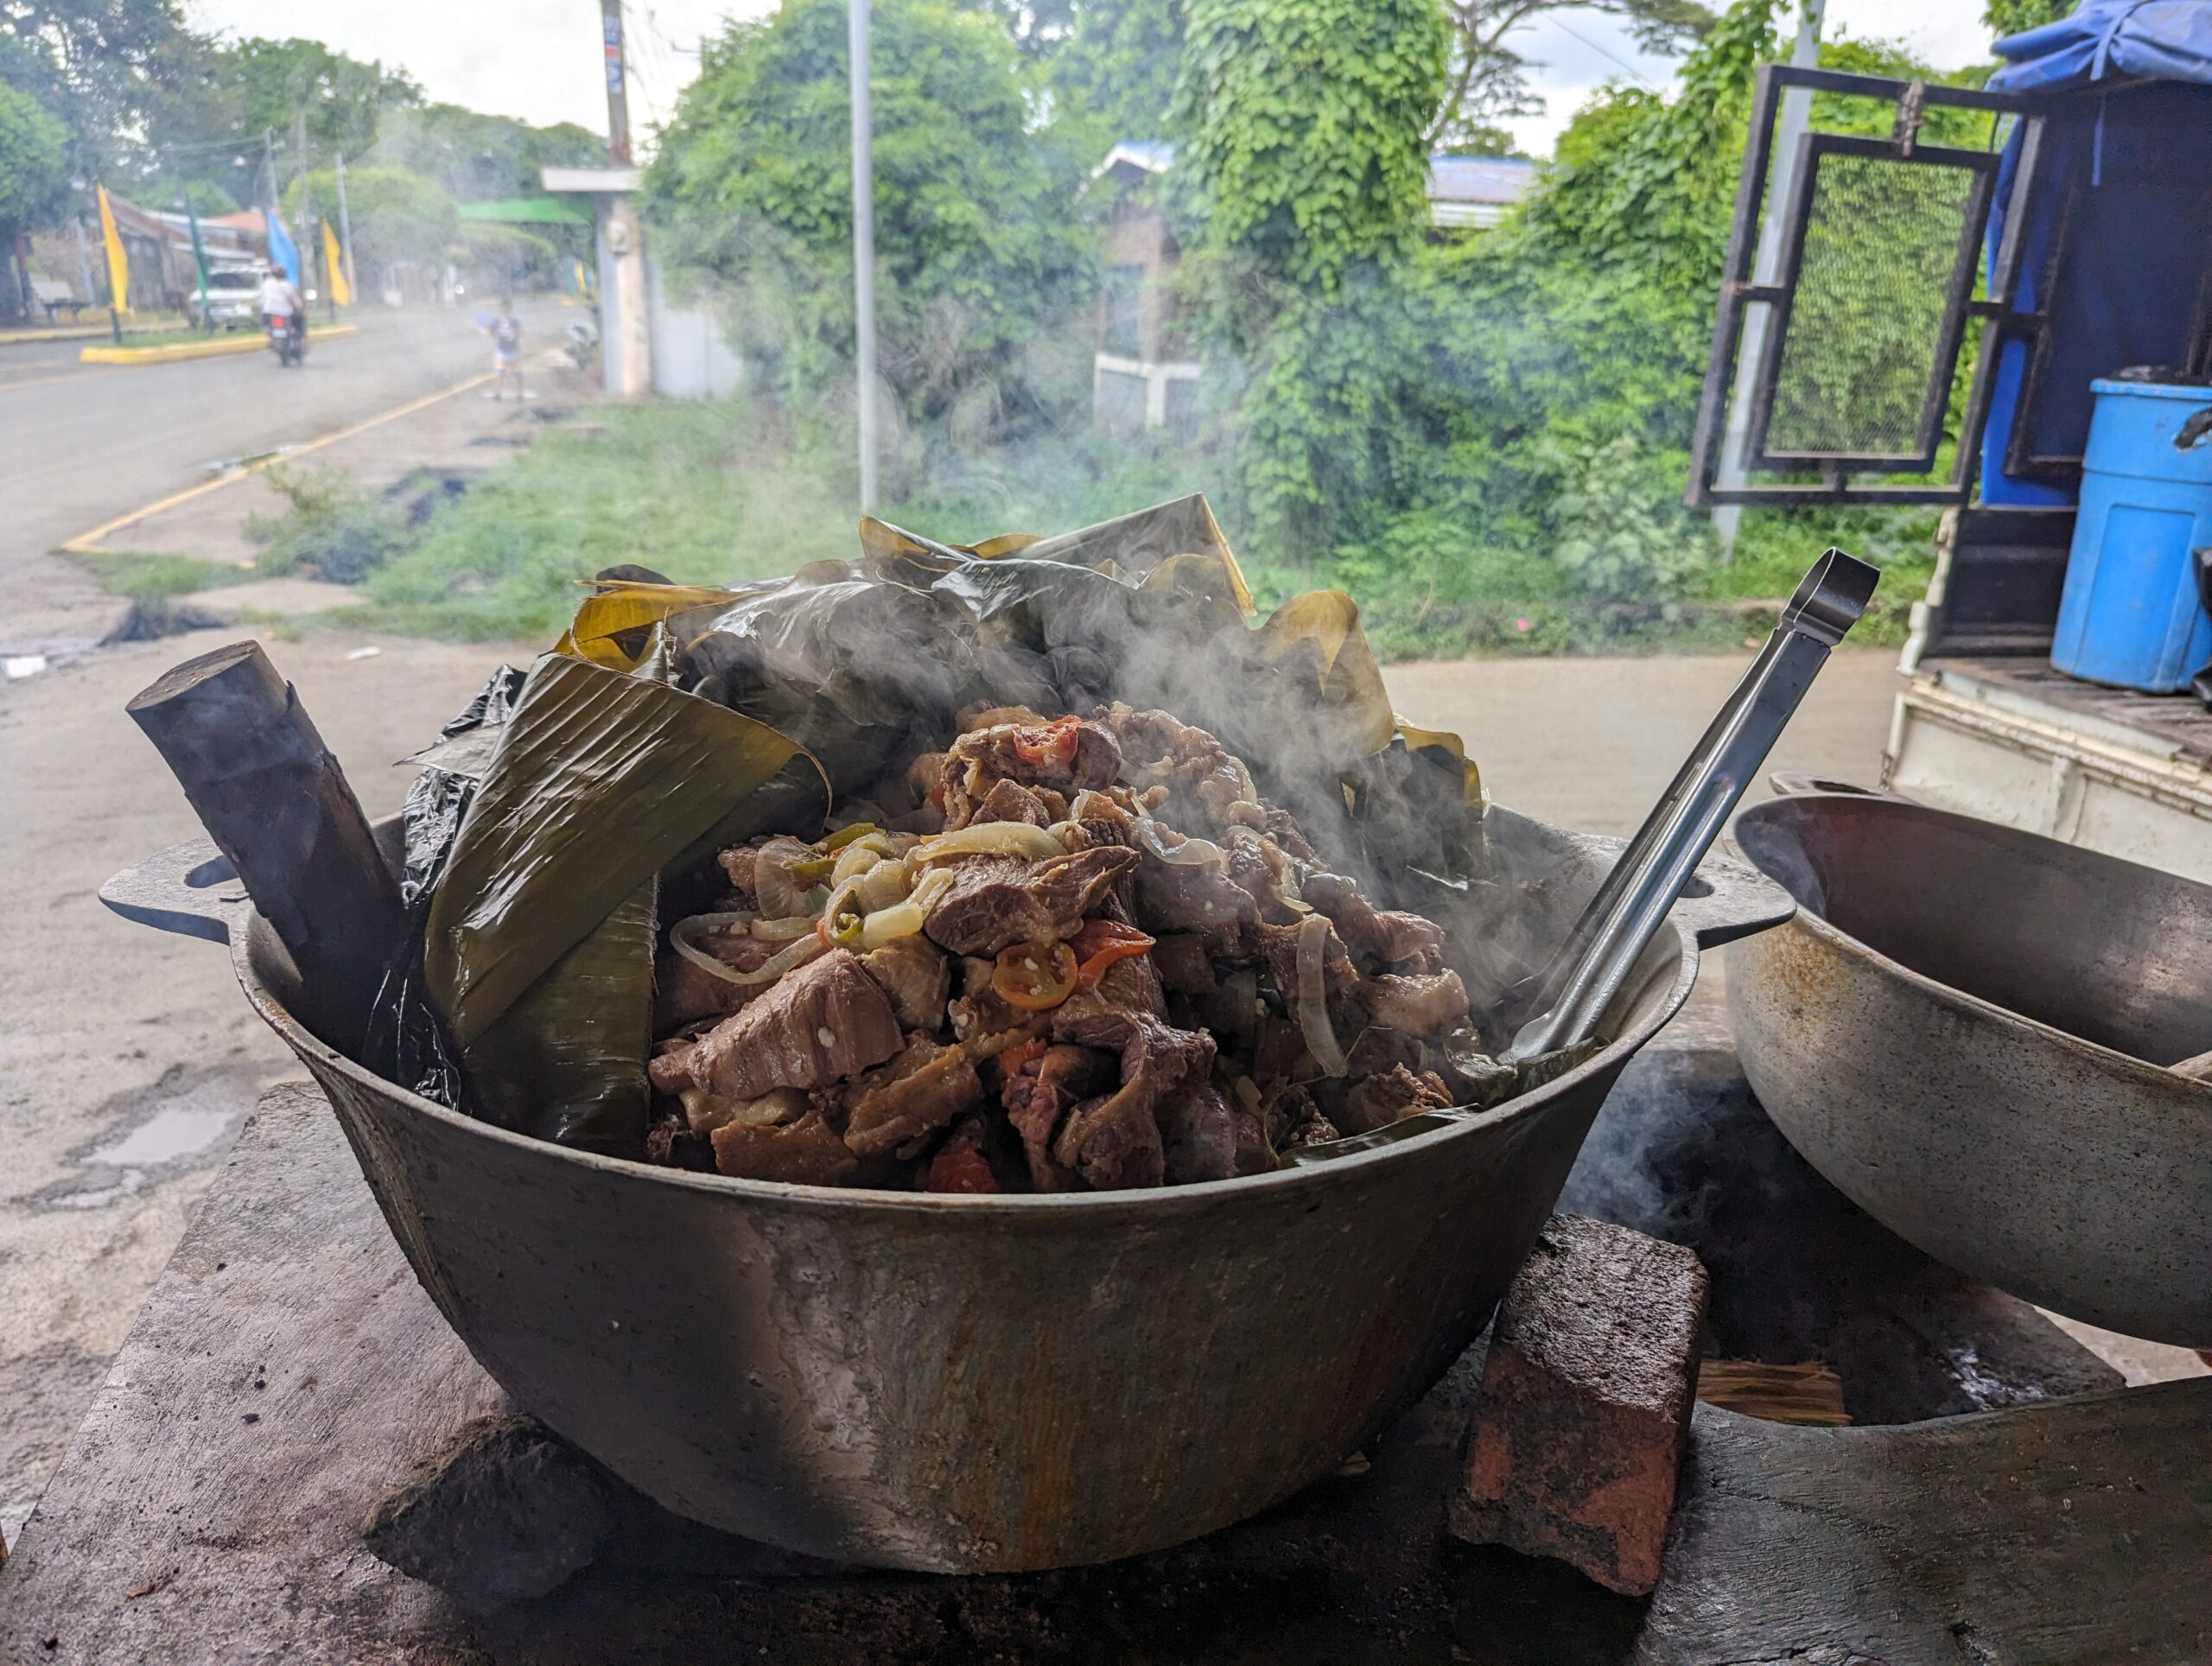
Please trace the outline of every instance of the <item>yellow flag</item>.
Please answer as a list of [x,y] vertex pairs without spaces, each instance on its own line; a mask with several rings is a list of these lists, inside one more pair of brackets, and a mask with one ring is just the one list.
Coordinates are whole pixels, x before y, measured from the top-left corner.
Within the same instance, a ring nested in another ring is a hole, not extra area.
[[332,298],[338,306],[350,306],[353,300],[335,234],[330,221],[326,219],[322,223],[326,270],[327,273]]
[[128,291],[129,271],[127,260],[118,232],[108,195],[103,185],[96,187],[103,238],[114,307],[119,312],[129,313]]

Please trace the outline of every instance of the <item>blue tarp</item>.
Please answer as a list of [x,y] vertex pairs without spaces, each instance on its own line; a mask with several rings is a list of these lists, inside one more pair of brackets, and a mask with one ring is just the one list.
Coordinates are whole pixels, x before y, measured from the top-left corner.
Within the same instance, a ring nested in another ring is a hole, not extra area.
[[[2067,242],[2043,368],[2043,385],[2030,412],[2020,408],[2029,357],[2026,342],[2010,340],[2001,353],[1983,450],[1982,501],[1992,504],[2068,506],[2075,488],[2006,474],[2004,466],[2016,423],[2028,424],[2027,450],[2041,457],[2079,456],[2087,436],[2092,379],[2133,365],[2177,363],[2189,340],[2208,253],[2200,205],[2212,181],[2212,0],[2088,0],[2066,19],[1997,41],[1994,51],[2007,61],[1988,85],[2013,93],[2090,93],[2053,108],[2047,119],[2044,164],[2028,213],[2021,308],[2033,308],[2063,226]],[[2022,140],[2016,130],[2002,154],[1987,253],[1993,263]],[[2100,95],[2100,83],[2133,82],[2131,91]]]
[[2204,0],[2085,0],[2076,11],[2057,22],[1997,41],[1993,50],[2006,63],[1988,80],[1990,89],[2017,92],[2067,91],[2119,78],[2141,78],[2212,84],[2212,4]]

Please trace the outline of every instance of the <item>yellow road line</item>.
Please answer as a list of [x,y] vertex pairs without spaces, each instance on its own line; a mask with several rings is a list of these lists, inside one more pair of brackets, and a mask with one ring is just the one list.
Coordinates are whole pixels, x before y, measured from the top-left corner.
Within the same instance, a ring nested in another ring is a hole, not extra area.
[[66,553],[89,553],[92,545],[114,533],[154,515],[234,483],[275,462],[287,462],[419,410],[447,398],[492,381],[493,372],[483,372],[331,434],[247,463],[213,479],[168,496],[73,537],[57,547]]
[[85,379],[100,373],[92,370],[79,370],[66,374],[25,381],[0,381],[0,393],[34,388],[79,379]]

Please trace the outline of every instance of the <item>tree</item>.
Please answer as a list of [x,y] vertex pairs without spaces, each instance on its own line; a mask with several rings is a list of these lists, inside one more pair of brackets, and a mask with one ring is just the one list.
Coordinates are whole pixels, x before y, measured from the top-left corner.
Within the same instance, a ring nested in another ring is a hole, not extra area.
[[[346,195],[356,269],[365,274],[402,263],[435,264],[443,261],[458,238],[459,224],[454,200],[435,181],[405,169],[349,167],[346,175]],[[320,169],[309,172],[287,189],[283,205],[284,214],[296,225],[303,224],[309,208],[324,216],[335,214],[338,201],[334,169]]]
[[[353,59],[313,40],[247,37],[218,51],[222,69],[237,91],[237,132],[248,140],[257,140],[266,130],[288,144],[302,133],[311,155],[359,154],[373,143],[385,111],[420,104],[422,90],[404,71]],[[304,168],[307,157],[290,157],[294,169]]]
[[0,250],[11,249],[16,233],[41,229],[60,219],[65,212],[69,188],[68,130],[33,98],[0,85]]
[[[1088,247],[1072,205],[1084,170],[1049,133],[1030,130],[1032,79],[993,18],[935,0],[879,0],[874,16],[872,100],[880,367],[916,416],[939,416],[963,400],[1017,404],[1026,397],[1013,368],[1019,355],[1065,319],[1090,278]],[[733,22],[703,48],[701,75],[684,91],[649,174],[650,214],[664,232],[664,254],[718,281],[736,297],[747,343],[791,388],[847,377],[853,329],[848,61],[844,0],[789,0],[766,21]]]
[[377,165],[410,169],[435,181],[460,202],[486,201],[539,194],[543,167],[589,165],[604,162],[605,138],[572,123],[539,129],[512,118],[484,114],[442,102],[387,111],[374,148],[359,159]]
[[191,43],[178,0],[9,0],[0,6],[0,83],[34,99],[67,130],[69,166],[73,177],[127,185],[140,177],[149,159],[148,127],[163,101],[161,90],[168,58]]
[[1072,28],[1048,60],[1047,85],[1055,102],[1055,118],[1079,127],[1081,149],[1095,162],[1117,140],[1158,140],[1170,136],[1167,118],[1184,48],[1184,0],[1088,0],[1075,13]]
[[1649,50],[1673,50],[1701,36],[1713,24],[1713,14],[1697,0],[1442,0],[1452,32],[1450,70],[1444,95],[1427,130],[1428,149],[1496,153],[1504,137],[1496,124],[1506,118],[1539,113],[1542,105],[1528,86],[1529,62],[1510,45],[1510,37],[1542,15],[1564,10],[1594,10],[1624,18],[1638,43]]
[[1280,283],[1332,289],[1356,258],[1408,245],[1427,223],[1427,159],[1422,134],[1440,92],[1446,51],[1443,18],[1432,0],[1192,0],[1171,119],[1181,142],[1173,178],[1195,233],[1185,245]]
[[1995,37],[2001,38],[2050,23],[2071,14],[2076,8],[2076,0],[1986,0],[1981,15]]

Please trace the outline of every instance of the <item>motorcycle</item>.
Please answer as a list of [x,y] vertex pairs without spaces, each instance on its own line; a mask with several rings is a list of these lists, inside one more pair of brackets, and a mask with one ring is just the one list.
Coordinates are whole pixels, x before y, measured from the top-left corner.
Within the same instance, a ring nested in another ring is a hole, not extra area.
[[268,314],[265,318],[270,347],[279,356],[280,366],[289,367],[298,366],[303,361],[306,346],[305,333],[299,318],[279,314]]

